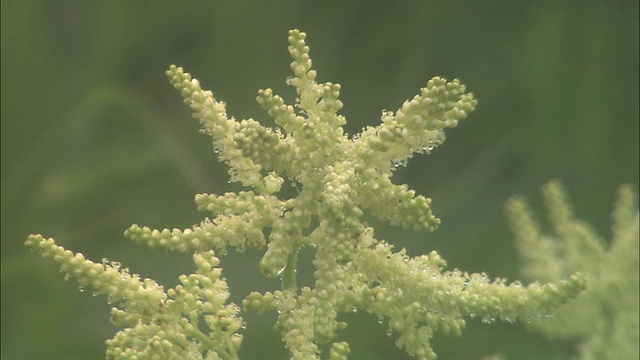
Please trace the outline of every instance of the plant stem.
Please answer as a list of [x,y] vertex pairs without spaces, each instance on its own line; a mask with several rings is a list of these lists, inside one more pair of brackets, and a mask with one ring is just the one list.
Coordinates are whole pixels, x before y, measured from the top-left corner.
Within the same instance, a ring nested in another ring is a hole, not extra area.
[[296,269],[298,248],[296,248],[289,256],[286,264],[284,269],[282,273],[282,290],[290,290],[297,294],[296,273]]

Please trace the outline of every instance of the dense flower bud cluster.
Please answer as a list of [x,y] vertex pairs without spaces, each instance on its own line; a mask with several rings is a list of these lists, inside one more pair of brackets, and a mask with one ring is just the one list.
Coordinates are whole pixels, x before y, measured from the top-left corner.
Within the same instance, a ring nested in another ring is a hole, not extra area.
[[[181,284],[165,292],[162,286],[150,279],[141,280],[137,274],[131,274],[117,262],[110,262],[104,259],[102,264],[92,262],[79,253],[75,254],[55,244],[54,239],[45,239],[40,235],[30,235],[26,242],[27,247],[40,253],[42,257],[55,263],[62,271],[75,278],[81,286],[94,288],[94,295],[103,294],[108,295],[109,303],[113,304],[111,321],[117,326],[123,328],[114,338],[107,341],[108,349],[106,353],[107,359],[121,360],[142,359],[237,359],[237,353],[243,337],[237,333],[243,325],[242,319],[238,316],[239,308],[233,304],[225,304],[229,296],[226,282],[222,279],[218,260],[212,251],[196,252],[193,257],[197,269],[195,274],[179,276]],[[202,319],[205,323],[199,324]]]
[[459,334],[465,323],[463,317],[478,317],[487,322],[493,322],[498,318],[511,322],[517,319],[529,320],[540,317],[542,313],[565,301],[584,288],[584,281],[579,275],[573,275],[567,280],[552,284],[541,285],[534,283],[524,288],[517,282],[507,285],[504,279],[491,279],[484,274],[470,274],[456,270],[450,271],[443,271],[444,262],[435,251],[427,256],[410,258],[402,251],[393,254],[392,246],[380,241],[372,249],[358,254],[357,262],[359,271],[370,280],[375,280],[379,284],[372,303],[366,304],[364,308],[382,318],[387,317],[390,330],[400,333],[398,345],[419,358],[431,358],[433,354],[428,343],[435,329]]
[[[464,317],[478,317],[486,321],[535,318],[577,294],[585,285],[580,275],[565,274],[568,279],[551,284],[522,286],[518,283],[507,285],[504,279],[491,280],[485,274],[469,274],[457,270],[444,271],[445,263],[436,252],[410,259],[404,251],[392,252],[392,245],[374,238],[373,231],[362,219],[366,212],[392,225],[434,231],[441,221],[432,214],[431,200],[404,186],[391,183],[394,167],[405,164],[416,153],[429,153],[445,139],[444,129],[454,127],[477,105],[473,97],[457,79],[450,82],[437,76],[395,112],[383,112],[381,124],[350,137],[341,128],[347,121],[337,113],[341,108],[339,84],[317,83],[303,32],[294,29],[288,33],[294,76],[287,81],[297,92],[296,106],[288,105],[270,89],[259,90],[257,100],[278,125],[273,130],[252,119],[238,121],[227,116],[225,106],[181,68],[172,65],[166,73],[213,142],[221,160],[230,165],[230,179],[254,190],[220,195],[196,195],[197,208],[214,216],[191,228],[155,230],[133,224],[124,235],[135,242],[174,251],[195,253],[196,273],[179,277],[182,284],[166,292],[154,282],[106,265],[95,264],[35,235],[26,244],[55,262],[81,283],[126,304],[113,312],[113,323],[125,328],[109,343],[108,357],[116,359],[160,358],[233,359],[240,344],[242,323],[234,304],[225,304],[229,294],[212,249],[224,254],[228,247],[266,249],[259,266],[264,277],[281,277],[283,289],[263,294],[250,293],[242,303],[247,310],[279,312],[276,327],[293,359],[319,359],[322,344],[330,344],[330,359],[345,359],[350,352],[347,342],[334,341],[346,324],[338,320],[338,314],[361,310],[373,314],[388,325],[389,335],[397,335],[397,346],[419,359],[435,359],[430,341],[436,331],[460,333],[465,324]],[[304,245],[315,248],[313,287],[296,288],[297,253]],[[282,200],[277,194],[286,180],[299,191],[297,197]]]
[[234,247],[238,251],[243,251],[248,246],[254,248],[263,248],[266,242],[263,229],[274,225],[285,209],[285,204],[274,196],[268,195],[263,196],[250,192],[241,192],[238,194],[230,193],[220,196],[201,194],[197,195],[195,200],[199,211],[206,211],[218,216],[213,220],[205,219],[201,224],[190,229],[173,229],[153,230],[147,227],[133,225],[125,231],[125,237],[137,243],[143,243],[153,248],[161,247],[180,252],[187,252],[197,250],[215,249],[225,254],[227,245]]

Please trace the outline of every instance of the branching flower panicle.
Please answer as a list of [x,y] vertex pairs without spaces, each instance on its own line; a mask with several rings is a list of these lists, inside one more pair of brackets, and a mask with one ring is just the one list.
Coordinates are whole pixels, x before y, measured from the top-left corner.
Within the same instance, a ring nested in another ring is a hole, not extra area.
[[[507,284],[505,279],[490,279],[487,275],[444,270],[445,263],[436,252],[410,259],[404,250],[393,252],[391,244],[374,238],[374,231],[363,222],[364,213],[405,228],[434,231],[441,221],[432,214],[431,200],[404,186],[390,182],[395,167],[406,163],[414,154],[429,153],[445,141],[445,129],[457,126],[476,107],[476,100],[458,80],[448,81],[437,76],[395,112],[382,112],[380,125],[365,127],[361,133],[350,137],[343,132],[345,118],[337,113],[342,107],[339,84],[317,82],[303,32],[291,30],[288,38],[294,76],[286,82],[297,90],[295,106],[288,105],[270,89],[259,90],[257,101],[275,121],[277,128],[267,128],[252,119],[238,121],[227,115],[225,105],[181,68],[172,65],[166,74],[209,136],[220,159],[229,165],[231,181],[238,182],[251,190],[219,195],[196,195],[198,209],[213,216],[188,229],[153,229],[133,224],[124,235],[134,242],[176,251],[193,252],[198,272],[180,278],[182,285],[165,293],[155,282],[80,258],[37,235],[30,237],[26,244],[56,263],[85,286],[90,286],[122,303],[122,310],[114,310],[113,323],[124,328],[109,344],[108,357],[120,359],[175,352],[177,358],[234,358],[240,343],[241,320],[234,304],[226,304],[228,293],[212,250],[224,254],[230,246],[241,253],[247,248],[266,249],[259,265],[263,276],[282,278],[282,288],[271,292],[248,294],[243,303],[244,310],[278,311],[277,328],[292,359],[318,359],[321,354],[321,344],[330,343],[329,358],[344,359],[350,354],[349,344],[336,338],[347,324],[338,320],[338,314],[359,310],[370,312],[386,323],[398,346],[419,359],[435,359],[430,341],[436,331],[460,334],[467,317],[478,317],[485,321],[534,319],[573,297],[585,287],[582,276],[572,273],[552,284],[522,286],[518,283]],[[298,289],[296,282],[297,253],[304,246],[314,246],[315,286]],[[300,189],[297,196],[286,200],[278,195],[285,180]],[[202,314],[210,331],[202,332],[198,322]]]
[[525,200],[521,198],[513,198],[506,206],[516,238],[519,252],[524,261],[523,275],[529,280],[556,281],[574,272],[583,273],[590,285],[577,299],[562,306],[555,312],[555,316],[542,322],[534,322],[530,326],[546,335],[554,338],[579,339],[580,359],[635,359],[640,355],[638,339],[639,317],[638,313],[639,301],[638,291],[639,287],[639,242],[638,207],[635,194],[630,185],[620,187],[617,201],[613,214],[612,241],[606,242],[587,223],[575,218],[562,185],[557,180],[549,183],[543,189],[544,196],[553,232],[549,234],[543,233],[535,221]]
[[122,329],[113,339],[107,341],[108,349],[106,353],[107,359],[121,360],[128,359],[235,359],[243,337],[236,332],[242,328],[242,320],[239,316],[239,307],[233,304],[225,304],[229,296],[226,282],[222,279],[218,260],[212,251],[196,252],[193,257],[197,270],[195,274],[179,276],[181,284],[167,291],[151,279],[140,279],[139,275],[130,273],[117,262],[110,262],[104,259],[102,263],[92,262],[79,253],[75,254],[57,245],[53,239],[45,239],[40,235],[30,235],[25,244],[46,259],[55,263],[66,274],[75,278],[82,288],[89,287],[93,289],[94,295],[103,294],[108,296],[109,303],[113,304],[111,322]]

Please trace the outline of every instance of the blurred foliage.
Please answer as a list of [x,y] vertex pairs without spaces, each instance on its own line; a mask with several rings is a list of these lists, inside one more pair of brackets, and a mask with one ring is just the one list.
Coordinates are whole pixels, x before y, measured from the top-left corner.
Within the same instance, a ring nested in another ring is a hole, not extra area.
[[[2,197],[2,359],[103,359],[105,343],[117,330],[108,321],[109,307],[104,298],[92,298],[24,248],[23,243],[30,232],[54,237],[64,246],[96,260],[106,256],[170,287],[177,283],[177,275],[192,270],[189,257],[136,247],[122,239],[122,231],[133,223],[155,227],[188,227],[201,219],[192,201],[195,193],[221,193],[239,188],[227,182],[227,169],[216,160],[207,137],[198,134],[198,125],[164,77],[164,70],[171,64],[183,66],[228,105],[228,112],[237,118],[253,117],[268,124],[270,120],[254,101],[259,88],[271,87],[291,103],[295,94],[283,81],[289,74],[286,33],[294,27],[306,31],[319,81],[340,82],[348,133],[379,122],[381,109],[395,110],[434,75],[461,79],[479,100],[478,110],[449,134],[447,142],[430,155],[416,157],[396,173],[395,183],[405,182],[434,201],[434,211],[444,222],[433,235],[406,231],[375,223],[377,237],[394,242],[414,255],[437,249],[453,268],[515,279],[519,265],[503,211],[504,200],[515,194],[532,195],[550,178],[560,178],[567,187],[579,216],[590,221],[601,234],[607,234],[613,194],[622,182],[638,188],[638,1],[596,1],[582,2],[548,0],[532,2],[340,1],[134,1],[6,0],[2,3]],[[508,359],[544,359],[570,348],[570,344],[552,343],[511,324],[487,325],[471,321],[461,337],[438,336],[434,347],[440,359],[471,359],[500,352]],[[372,317],[354,314],[355,322],[343,336],[352,344],[353,359],[406,359]],[[229,254],[221,259],[236,303],[252,290],[265,291],[279,285],[258,275],[259,254],[250,251],[243,255]],[[246,359],[286,359],[272,326],[275,316],[248,315],[242,356]],[[300,266],[301,283],[310,282],[311,269]]]

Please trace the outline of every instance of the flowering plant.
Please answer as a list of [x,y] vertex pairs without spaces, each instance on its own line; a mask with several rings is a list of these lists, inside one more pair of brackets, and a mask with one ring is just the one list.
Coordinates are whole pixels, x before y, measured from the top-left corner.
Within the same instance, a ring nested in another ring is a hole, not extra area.
[[[111,321],[122,330],[106,344],[108,359],[236,359],[242,340],[241,307],[228,302],[229,292],[215,253],[224,254],[230,246],[240,253],[247,248],[266,249],[259,266],[264,277],[283,279],[281,289],[270,292],[248,294],[242,304],[244,310],[262,312],[274,310],[278,312],[276,327],[293,359],[317,359],[321,354],[320,344],[330,343],[329,359],[346,359],[350,351],[347,342],[335,340],[347,324],[337,319],[340,313],[363,310],[386,322],[390,334],[396,335],[396,345],[418,359],[435,359],[430,341],[436,331],[460,334],[467,317],[477,317],[487,322],[537,319],[578,294],[586,285],[579,273],[544,285],[535,282],[523,287],[518,281],[507,285],[506,279],[491,279],[485,274],[471,274],[457,270],[445,270],[445,261],[435,252],[410,258],[403,249],[394,253],[392,245],[374,237],[374,230],[362,219],[365,213],[400,227],[434,231],[441,221],[431,213],[431,200],[404,186],[390,182],[396,165],[404,165],[416,153],[429,153],[445,141],[444,129],[454,127],[476,107],[476,101],[459,81],[433,77],[415,98],[405,102],[396,112],[383,112],[380,126],[368,127],[350,138],[343,130],[346,119],[340,115],[339,84],[316,82],[304,33],[294,29],[288,33],[294,76],[287,81],[297,92],[296,106],[287,105],[269,89],[259,91],[257,101],[276,122],[277,128],[266,128],[253,119],[238,121],[227,116],[225,106],[181,68],[172,65],[166,74],[201,124],[203,132],[211,136],[219,158],[230,166],[230,179],[252,190],[220,195],[200,194],[195,200],[199,210],[213,215],[192,228],[155,230],[133,224],[124,235],[134,242],[181,252],[192,252],[197,272],[180,276],[181,285],[166,290],[154,281],[132,274],[118,263],[105,260],[98,264],[62,247],[40,235],[30,235],[25,244],[56,264],[84,287],[91,287],[114,304]],[[305,246],[314,247],[315,286],[298,288],[296,281],[297,253]],[[286,181],[299,190],[298,196],[285,200],[277,195]]]

